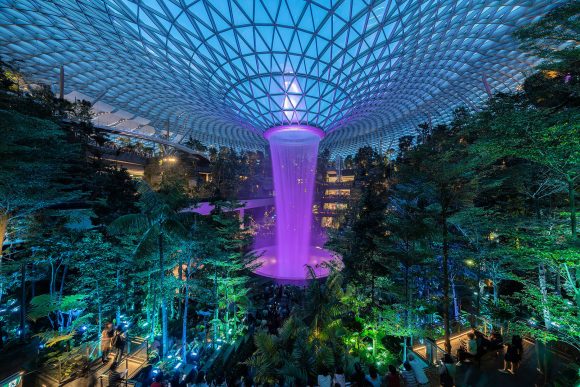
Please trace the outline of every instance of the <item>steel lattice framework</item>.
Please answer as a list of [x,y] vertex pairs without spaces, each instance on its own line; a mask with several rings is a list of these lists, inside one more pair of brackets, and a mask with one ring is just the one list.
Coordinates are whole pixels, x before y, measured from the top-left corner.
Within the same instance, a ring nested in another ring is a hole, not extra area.
[[57,84],[60,65],[66,69],[66,92],[81,93],[104,106],[99,112],[106,125],[144,132],[152,136],[169,135],[171,141],[182,142],[191,136],[209,144],[253,148],[265,144],[262,133],[272,126],[295,123],[317,127],[328,133],[322,145],[343,152],[352,152],[356,146],[386,144],[413,130],[419,122],[444,122],[455,107],[462,105],[475,108],[487,97],[486,84],[492,91],[506,91],[516,87],[535,60],[519,51],[511,33],[520,25],[533,21],[559,3],[552,0],[391,0],[383,1],[339,0],[0,0],[0,56],[5,60],[15,60],[24,72],[47,82]]

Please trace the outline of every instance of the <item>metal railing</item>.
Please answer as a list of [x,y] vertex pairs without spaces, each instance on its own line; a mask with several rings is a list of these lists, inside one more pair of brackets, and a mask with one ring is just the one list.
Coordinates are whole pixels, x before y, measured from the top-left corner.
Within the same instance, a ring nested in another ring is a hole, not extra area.
[[[61,354],[57,360],[45,363],[40,370],[42,377],[55,385],[59,385],[69,380],[73,380],[91,373],[96,373],[103,368],[99,354],[100,340],[96,342],[90,342],[84,343],[67,353]],[[130,362],[134,362],[139,365],[133,373],[137,372],[148,362],[149,356],[149,343],[147,339],[139,337],[133,337],[128,340],[126,351],[122,359],[128,370]],[[99,376],[100,383],[103,383],[103,377],[107,376],[106,372]],[[130,385],[129,380],[126,380],[126,385]],[[104,386],[108,385],[108,381],[102,385]],[[127,375],[130,380],[131,375]]]

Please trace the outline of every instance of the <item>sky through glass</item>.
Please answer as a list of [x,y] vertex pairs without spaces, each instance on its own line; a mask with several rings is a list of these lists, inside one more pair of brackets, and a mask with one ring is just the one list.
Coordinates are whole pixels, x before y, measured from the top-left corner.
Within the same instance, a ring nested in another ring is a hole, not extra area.
[[327,133],[322,146],[349,153],[359,146],[368,144],[387,148],[400,136],[412,132],[419,122],[444,122],[456,106],[475,108],[487,97],[485,81],[493,91],[506,91],[515,88],[535,61],[517,50],[517,43],[510,35],[517,26],[531,22],[559,3],[555,1],[494,0],[488,1],[452,0],[394,1],[331,0],[311,1],[289,0],[78,0],[0,0],[0,58],[14,60],[22,70],[48,83],[57,84],[59,67],[63,64],[66,74],[66,94],[79,93],[109,109],[98,110],[100,123],[153,136],[168,136],[170,141],[183,144],[190,135],[210,145],[230,145],[240,148],[254,148],[265,144],[262,133],[273,126],[296,123],[318,127]]

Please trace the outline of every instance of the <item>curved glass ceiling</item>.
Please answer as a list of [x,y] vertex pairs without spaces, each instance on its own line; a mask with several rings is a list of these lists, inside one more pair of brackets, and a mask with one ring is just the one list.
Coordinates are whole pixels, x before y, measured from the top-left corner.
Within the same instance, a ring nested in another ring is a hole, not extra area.
[[510,35],[517,26],[531,22],[556,5],[558,1],[497,0],[489,1],[453,0],[392,1],[334,0],[77,0],[0,0],[0,54],[4,60],[15,59],[22,70],[44,81],[57,84],[59,67],[63,64],[66,74],[66,93],[79,93],[112,108],[104,113],[113,124],[130,123],[129,130],[138,130],[146,125],[151,136],[168,136],[173,142],[184,142],[190,135],[209,144],[252,148],[266,144],[261,134],[272,126],[295,123],[318,127],[327,133],[322,145],[346,153],[366,144],[388,146],[400,136],[413,131],[417,123],[445,121],[455,107],[462,105],[474,108],[486,97],[486,82],[492,91],[506,91],[516,86],[533,61],[517,49],[517,43]]

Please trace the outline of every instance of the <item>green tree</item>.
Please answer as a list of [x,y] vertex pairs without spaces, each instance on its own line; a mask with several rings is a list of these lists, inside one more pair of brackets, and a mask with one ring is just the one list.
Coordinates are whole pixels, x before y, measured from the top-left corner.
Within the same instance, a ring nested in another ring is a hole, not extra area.
[[[167,261],[166,255],[171,246],[176,246],[188,236],[188,230],[184,227],[178,214],[164,201],[162,196],[155,192],[143,182],[138,189],[141,196],[141,213],[123,215],[109,225],[109,230],[113,235],[133,234],[138,236],[138,243],[132,255],[137,259],[145,258],[156,255],[158,259],[159,282],[154,292],[160,296],[162,335],[162,359],[168,352],[168,307],[166,283]],[[156,301],[153,305],[156,309]]]
[[43,209],[78,198],[80,193],[74,187],[60,182],[67,176],[67,170],[76,159],[75,145],[70,143],[66,139],[66,133],[55,124],[49,121],[22,115],[18,113],[6,111],[0,111],[0,135],[4,139],[0,145],[0,249],[3,248],[6,235],[11,234],[11,239],[17,239],[22,229],[18,228],[11,229],[11,225],[18,221],[26,218]]
[[475,169],[478,165],[478,159],[469,157],[467,144],[461,135],[461,131],[470,119],[469,114],[463,110],[457,110],[454,120],[450,126],[437,126],[423,143],[418,144],[406,153],[404,162],[397,165],[399,169],[398,178],[400,182],[408,182],[413,185],[418,198],[426,203],[425,207],[428,214],[424,222],[430,223],[439,236],[441,245],[442,267],[443,314],[445,337],[445,348],[448,353],[451,349],[450,338],[450,318],[449,314],[450,304],[449,292],[450,278],[449,267],[451,235],[449,221],[452,216],[472,204],[472,200],[477,186],[477,182]]

